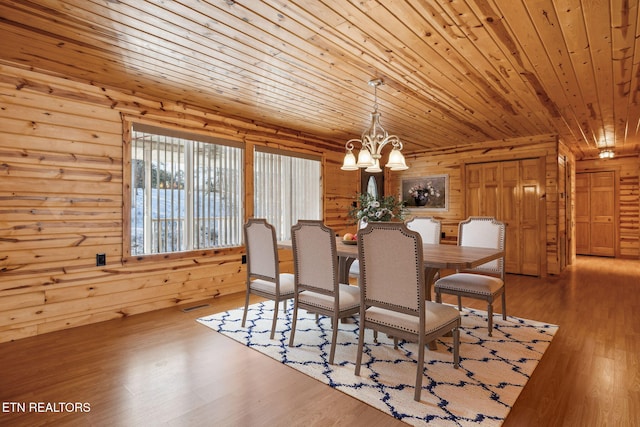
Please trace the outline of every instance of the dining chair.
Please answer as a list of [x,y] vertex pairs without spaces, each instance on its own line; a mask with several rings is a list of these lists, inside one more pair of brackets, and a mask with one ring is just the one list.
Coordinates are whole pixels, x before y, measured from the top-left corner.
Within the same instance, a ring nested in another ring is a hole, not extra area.
[[441,237],[441,222],[431,217],[414,217],[406,222],[407,228],[411,230],[416,231],[420,234],[423,244],[439,244]]
[[298,310],[302,308],[310,312],[330,317],[333,331],[329,359],[329,363],[333,364],[335,353],[339,319],[359,313],[360,291],[359,287],[339,283],[338,276],[338,259],[336,247],[336,241],[333,230],[325,226],[322,221],[310,220],[299,220],[292,228],[292,241],[295,283],[293,318],[289,343],[290,348],[294,343]]
[[363,352],[365,329],[373,329],[394,337],[394,347],[397,348],[397,338],[418,342],[418,356],[414,399],[419,402],[421,394],[426,344],[451,331],[453,338],[453,357],[454,369],[459,366],[459,328],[461,324],[461,314],[453,307],[426,300],[425,294],[422,241],[419,232],[409,230],[404,223],[372,223],[358,234],[358,242],[361,276],[360,326],[355,371],[355,375],[359,376]]
[[241,326],[245,327],[250,295],[254,294],[274,301],[274,310],[270,338],[273,340],[277,322],[280,301],[283,301],[283,310],[286,311],[286,300],[294,298],[294,275],[290,273],[280,273],[275,228],[264,219],[250,218],[244,226],[244,236],[246,248],[247,271],[245,307]]
[[[487,300],[488,334],[492,337],[493,323],[493,302],[500,295],[502,300],[502,317],[506,321],[506,305],[504,255],[496,260],[486,263],[475,268],[464,270],[459,270],[455,273],[437,280],[434,286],[437,302],[441,302],[443,294],[456,295],[458,300],[458,310],[462,309],[462,297]],[[463,246],[480,247],[498,249],[504,251],[505,247],[505,224],[492,217],[470,217],[459,224],[458,239],[458,245]]]
[[[405,222],[408,228],[418,232],[421,236],[423,244],[440,244],[441,234],[441,222],[431,217],[415,217]],[[426,276],[425,280],[431,280],[427,289],[431,290],[431,285],[440,277],[439,269],[433,273],[433,277],[430,278]],[[425,297],[431,301],[431,296],[430,294]],[[425,276],[427,271],[432,270],[427,267],[425,270]]]

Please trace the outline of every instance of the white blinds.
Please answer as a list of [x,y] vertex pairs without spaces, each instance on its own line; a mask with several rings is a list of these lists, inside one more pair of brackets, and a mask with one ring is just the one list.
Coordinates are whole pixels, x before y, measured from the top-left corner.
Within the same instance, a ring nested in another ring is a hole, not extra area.
[[322,219],[322,206],[321,163],[318,158],[300,157],[292,153],[256,150],[254,158],[254,216],[265,219],[275,227],[278,240],[290,240],[291,227],[300,219]]

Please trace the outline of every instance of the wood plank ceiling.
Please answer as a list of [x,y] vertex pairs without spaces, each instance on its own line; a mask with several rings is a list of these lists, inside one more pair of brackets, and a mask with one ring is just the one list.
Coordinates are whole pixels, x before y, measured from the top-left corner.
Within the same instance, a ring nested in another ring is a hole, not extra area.
[[377,90],[382,126],[403,140],[406,152],[417,152],[462,144],[546,134],[559,134],[580,158],[596,157],[600,146],[615,147],[616,155],[640,154],[640,18],[637,1],[625,0],[254,0],[0,0],[0,60],[61,74],[78,80],[204,107],[230,115],[316,135],[341,149],[348,138],[358,137],[367,125],[374,101],[373,88],[366,83],[373,78],[382,78],[385,84]]

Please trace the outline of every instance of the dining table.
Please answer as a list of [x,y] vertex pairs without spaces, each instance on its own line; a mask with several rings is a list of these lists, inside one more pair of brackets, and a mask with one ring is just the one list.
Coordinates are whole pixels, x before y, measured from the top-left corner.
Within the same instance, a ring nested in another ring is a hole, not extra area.
[[[431,291],[436,274],[442,269],[464,270],[476,267],[504,256],[504,251],[500,249],[442,244],[423,244],[423,266],[425,270],[425,295],[427,300],[431,300]],[[339,263],[338,267],[340,283],[349,283],[349,266],[358,256],[357,241],[344,241],[340,236],[336,236],[336,249]],[[292,240],[278,241],[278,249],[292,249]],[[428,343],[429,350],[436,350],[436,341]]]
[[[476,267],[504,256],[504,251],[500,249],[442,244],[423,244],[423,265],[425,272],[426,298],[431,301],[431,290],[435,276],[441,269],[462,270]],[[357,241],[345,241],[340,237],[336,235],[336,248],[339,259],[339,278],[341,283],[349,283],[349,266],[358,256]],[[282,249],[292,249],[292,240],[278,241],[278,247]]]

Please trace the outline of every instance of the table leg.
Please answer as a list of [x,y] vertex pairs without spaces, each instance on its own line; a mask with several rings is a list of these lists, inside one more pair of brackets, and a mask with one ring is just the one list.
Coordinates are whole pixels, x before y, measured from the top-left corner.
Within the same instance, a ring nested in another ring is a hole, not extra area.
[[[339,283],[349,284],[349,270],[352,263],[356,260],[353,258],[338,256],[338,269]],[[343,323],[354,323],[347,318],[342,318],[341,321]]]
[[339,256],[338,259],[338,269],[339,281],[340,283],[349,284],[349,270],[352,264],[355,260],[355,258]]
[[438,268],[426,267],[425,270],[425,299],[429,301],[434,301],[431,297],[431,290],[433,286],[434,280],[439,270]]

